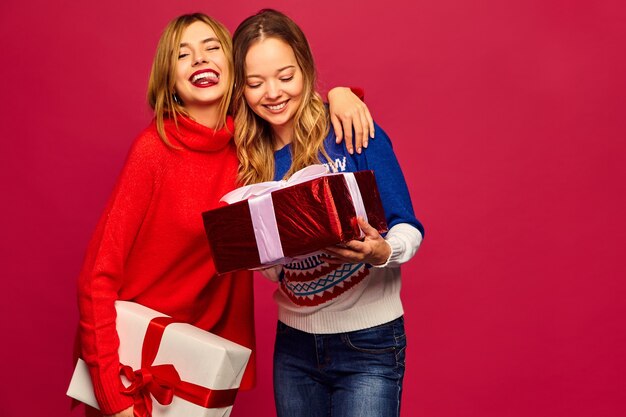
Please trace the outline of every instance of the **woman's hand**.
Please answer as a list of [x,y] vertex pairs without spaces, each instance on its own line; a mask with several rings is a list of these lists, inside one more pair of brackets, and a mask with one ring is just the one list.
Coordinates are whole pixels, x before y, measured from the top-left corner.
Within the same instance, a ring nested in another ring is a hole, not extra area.
[[106,416],[104,417],[133,417],[133,406],[130,407],[124,410],[114,414]]
[[322,260],[331,263],[366,263],[374,265],[382,265],[386,263],[391,255],[391,247],[379,233],[361,217],[359,215],[358,220],[359,225],[365,234],[364,241],[357,240],[353,240],[341,245],[330,246],[324,249],[330,256],[322,256]]
[[[336,137],[337,143],[341,142],[345,134],[345,145],[350,154],[352,154],[355,146],[357,153],[361,153],[363,147],[367,147],[369,137],[374,138],[374,123],[368,108],[362,100],[347,87],[336,87],[328,92],[329,111],[331,120]],[[353,143],[353,128],[355,137]]]

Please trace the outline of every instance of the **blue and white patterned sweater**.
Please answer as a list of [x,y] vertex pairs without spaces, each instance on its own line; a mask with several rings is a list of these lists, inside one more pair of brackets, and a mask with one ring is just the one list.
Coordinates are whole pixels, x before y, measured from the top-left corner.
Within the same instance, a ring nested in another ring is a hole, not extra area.
[[[309,333],[337,333],[358,330],[382,324],[395,319],[403,314],[400,298],[400,264],[409,260],[418,248],[424,232],[423,226],[415,217],[406,183],[388,137],[379,126],[375,125],[375,136],[361,154],[350,155],[343,144],[336,144],[333,129],[325,140],[325,148],[331,159],[327,166],[331,172],[353,172],[373,169],[390,230],[385,237],[392,249],[391,257],[384,266],[375,267],[365,264],[329,264],[320,260],[320,255],[316,255],[284,265],[279,287],[274,296],[279,306],[279,320],[290,326]],[[291,166],[291,147],[288,145],[275,152],[275,180],[282,179]]]

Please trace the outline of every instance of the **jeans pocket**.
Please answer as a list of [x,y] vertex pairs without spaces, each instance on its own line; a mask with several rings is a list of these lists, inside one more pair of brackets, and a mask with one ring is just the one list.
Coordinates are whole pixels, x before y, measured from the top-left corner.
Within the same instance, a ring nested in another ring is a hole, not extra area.
[[397,365],[403,368],[405,367],[406,357],[406,338],[405,333],[401,335],[396,337],[396,343],[397,343],[395,352],[396,360]]
[[390,322],[379,326],[343,334],[342,338],[345,344],[352,349],[360,352],[376,354],[383,353],[392,352],[397,349],[399,340],[396,336],[394,322]]

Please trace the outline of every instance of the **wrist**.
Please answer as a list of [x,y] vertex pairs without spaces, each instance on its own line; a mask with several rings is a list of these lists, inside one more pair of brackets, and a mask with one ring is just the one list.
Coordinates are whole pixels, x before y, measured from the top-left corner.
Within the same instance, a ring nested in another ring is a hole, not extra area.
[[350,91],[350,88],[346,87],[341,87],[337,86],[339,87],[334,87],[329,90],[327,94],[327,101],[329,101],[331,97],[332,96],[339,92],[343,91],[345,92]]
[[372,265],[375,267],[385,267],[388,263],[391,258],[392,253],[393,253],[391,245],[385,240],[383,240],[382,248],[382,252],[379,258],[380,262],[377,262]]

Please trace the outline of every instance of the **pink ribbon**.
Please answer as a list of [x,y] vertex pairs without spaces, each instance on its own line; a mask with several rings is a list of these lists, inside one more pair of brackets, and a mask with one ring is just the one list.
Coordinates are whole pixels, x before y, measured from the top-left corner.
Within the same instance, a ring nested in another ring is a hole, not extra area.
[[240,201],[267,194],[279,189],[291,186],[321,177],[330,173],[324,165],[316,164],[304,168],[296,172],[288,180],[270,181],[254,184],[247,185],[236,189],[224,195],[220,200],[230,204]]

